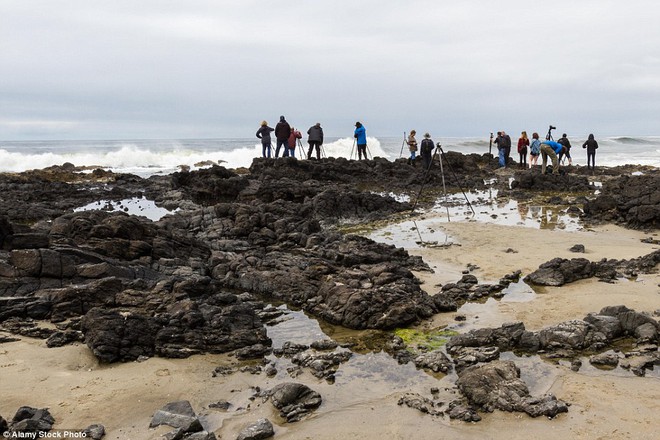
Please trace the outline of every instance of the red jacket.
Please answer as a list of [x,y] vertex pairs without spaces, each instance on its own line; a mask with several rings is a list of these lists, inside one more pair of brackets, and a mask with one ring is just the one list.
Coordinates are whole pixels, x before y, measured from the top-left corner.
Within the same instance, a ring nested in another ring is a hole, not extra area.
[[519,153],[522,153],[530,144],[530,142],[528,138],[524,138],[520,137],[518,141],[518,145],[517,149]]
[[292,130],[290,135],[288,138],[288,147],[291,149],[295,149],[297,139],[301,139],[302,137],[301,133],[297,130]]

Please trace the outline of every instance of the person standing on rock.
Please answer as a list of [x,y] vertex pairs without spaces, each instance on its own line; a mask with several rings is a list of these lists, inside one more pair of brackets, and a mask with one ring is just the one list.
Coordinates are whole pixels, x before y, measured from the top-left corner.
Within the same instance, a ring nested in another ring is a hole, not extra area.
[[522,131],[521,136],[518,141],[517,149],[519,154],[519,164],[520,168],[525,169],[527,168],[527,148],[530,144],[526,131]]
[[497,146],[498,150],[499,164],[500,167],[506,167],[510,153],[511,144],[511,140],[509,136],[503,131],[499,131],[497,137],[494,142]]
[[588,139],[583,145],[582,147],[587,149],[587,166],[589,170],[591,162],[591,170],[593,171],[595,168],[595,159],[596,149],[598,149],[598,143],[595,139],[593,134],[589,134]]
[[551,158],[552,162],[553,169],[552,174],[559,174],[558,153],[559,155],[566,148],[557,142],[549,140],[544,140],[541,144],[540,150],[542,155],[542,174],[546,174],[546,167],[548,156]]
[[423,161],[424,166],[424,170],[428,170],[430,168],[432,161],[432,157],[434,146],[432,139],[431,141],[431,136],[428,132],[424,134],[424,138],[421,143],[420,150]]
[[321,158],[320,150],[323,143],[324,137],[323,131],[320,123],[317,122],[314,126],[310,127],[307,132],[308,136],[308,140],[309,148],[307,154],[307,158],[311,160],[312,151],[314,147],[316,150],[316,154],[317,160],[320,160]]
[[266,158],[266,157],[270,158],[271,156],[272,143],[270,133],[275,130],[267,125],[269,124],[265,121],[262,121],[259,129],[256,133],[257,138],[261,139],[262,145],[262,157]]
[[367,145],[366,132],[366,128],[358,121],[355,125],[354,137],[356,138],[358,157],[360,161],[364,156],[364,160],[367,160],[367,156],[366,149]]
[[[288,149],[287,155],[291,157],[295,157],[295,150],[298,139],[302,139],[302,134],[297,130],[293,127],[291,127],[291,132],[289,137],[287,141]],[[300,154],[302,155],[302,151]]]
[[558,158],[558,160],[561,164],[564,154],[568,160],[568,164],[572,166],[572,160],[570,152],[571,146],[570,142],[567,137],[567,133],[563,133],[561,138],[556,141],[566,147],[566,149],[565,153],[561,153]]
[[532,136],[532,142],[530,146],[530,167],[537,165],[538,158],[540,154],[540,149],[541,143],[539,139],[539,134],[535,131]]
[[283,157],[287,157],[289,153],[288,152],[288,140],[291,133],[291,128],[284,116],[280,116],[280,123],[279,121],[275,128],[275,133],[277,144],[275,154],[275,158],[277,158],[281,147],[284,147]]
[[415,138],[416,132],[415,130],[411,130],[410,134],[407,141],[406,142],[408,145],[410,153],[410,156],[408,160],[408,165],[412,164],[414,167],[415,163],[414,161],[415,161],[417,149],[417,142]]

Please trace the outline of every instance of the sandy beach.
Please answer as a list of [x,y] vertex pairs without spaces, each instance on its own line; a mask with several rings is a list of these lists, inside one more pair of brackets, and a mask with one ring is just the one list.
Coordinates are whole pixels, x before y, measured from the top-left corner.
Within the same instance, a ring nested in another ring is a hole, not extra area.
[[[552,420],[531,418],[524,414],[497,412],[483,415],[481,423],[467,423],[425,415],[396,403],[405,391],[429,395],[430,387],[449,384],[423,373],[399,378],[389,385],[384,371],[374,370],[360,378],[359,366],[342,366],[334,386],[305,373],[295,379],[317,390],[325,398],[321,407],[311,416],[299,423],[285,424],[270,403],[250,398],[255,387],[266,389],[282,381],[291,380],[283,370],[275,378],[241,372],[212,378],[214,367],[238,363],[228,355],[201,355],[181,360],[157,358],[121,364],[100,365],[83,343],[48,350],[42,340],[26,339],[0,345],[0,414],[8,419],[19,406],[48,407],[56,419],[56,429],[79,429],[96,422],[106,425],[108,439],[154,439],[170,430],[164,426],[151,431],[147,427],[154,412],[168,402],[187,399],[219,438],[234,438],[241,428],[263,416],[275,422],[276,439],[405,439],[409,438],[510,439],[547,438],[608,439],[656,439],[660,378],[654,373],[642,378],[625,371],[603,372],[587,365],[578,372],[571,371],[570,365],[545,362],[540,371],[540,379],[529,385],[533,394],[552,393],[571,404],[569,411]],[[491,282],[517,269],[526,274],[553,257],[573,258],[577,256],[595,260],[606,258],[632,258],[651,253],[657,246],[639,241],[650,234],[609,226],[582,231],[543,230],[465,222],[437,223],[432,230],[451,235],[456,245],[445,248],[410,248],[410,254],[421,255],[436,273],[418,273],[426,291],[436,293],[436,284],[457,281],[468,263],[480,267],[472,272],[482,282]],[[581,318],[608,305],[624,304],[638,311],[652,312],[660,307],[659,295],[660,275],[643,275],[634,281],[619,280],[615,285],[588,279],[558,288],[546,288],[524,301],[490,300],[485,304],[468,304],[455,313],[439,314],[421,327],[452,325],[463,332],[478,327],[498,326],[509,321],[523,321],[528,329],[535,330],[570,319]],[[209,404],[222,400],[233,403],[227,412],[207,408]],[[572,254],[568,249],[575,244],[584,244],[586,254]],[[454,318],[458,313],[468,317],[458,328]],[[363,362],[378,365],[380,361],[375,353],[373,359],[365,358]]]

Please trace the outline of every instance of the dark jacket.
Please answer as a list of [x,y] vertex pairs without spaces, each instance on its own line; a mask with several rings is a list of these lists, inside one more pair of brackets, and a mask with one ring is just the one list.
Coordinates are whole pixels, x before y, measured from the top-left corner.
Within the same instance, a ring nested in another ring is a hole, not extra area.
[[315,142],[322,144],[324,139],[323,131],[320,125],[315,125],[311,127],[310,127],[308,131],[307,130],[308,138],[308,143]]
[[556,141],[566,147],[567,151],[568,150],[572,147],[571,146],[570,142],[567,137],[562,137]]
[[276,125],[275,131],[275,135],[278,140],[288,140],[289,137],[291,133],[291,128],[284,118],[280,118],[280,122]]
[[271,142],[270,133],[275,130],[274,129],[266,125],[267,126],[261,126],[257,132],[256,133],[256,137],[261,139],[263,144],[268,144]]
[[430,138],[426,138],[421,141],[420,147],[420,151],[422,155],[426,156],[430,156],[432,153],[434,146],[433,142]]
[[586,148],[588,153],[594,153],[597,148],[598,148],[598,144],[596,140],[595,142],[594,135],[590,134],[587,141],[583,144],[582,148]]

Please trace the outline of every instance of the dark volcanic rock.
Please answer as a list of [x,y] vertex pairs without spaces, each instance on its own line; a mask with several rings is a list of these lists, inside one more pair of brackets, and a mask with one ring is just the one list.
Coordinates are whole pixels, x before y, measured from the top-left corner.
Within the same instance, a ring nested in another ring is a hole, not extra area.
[[55,421],[55,420],[47,409],[40,409],[27,406],[19,408],[11,421],[7,430],[11,435],[7,438],[12,438],[14,434],[19,438],[18,435],[25,432],[42,434],[50,431]]
[[610,221],[624,224],[633,228],[656,229],[660,226],[660,174],[655,170],[641,175],[624,175],[604,183],[601,193],[596,199],[585,204],[584,209],[585,216],[592,220]]
[[260,440],[274,436],[274,429],[272,423],[267,419],[259,419],[254,423],[241,430],[237,437],[237,440]]
[[597,277],[604,280],[613,280],[619,277],[631,276],[641,272],[653,272],[660,261],[660,249],[645,256],[629,260],[608,260],[604,259],[598,262],[592,262],[583,258],[569,259],[556,258],[540,265],[538,269],[526,276],[524,280],[533,284],[551,286],[559,286],[579,280],[593,277]]
[[520,378],[520,371],[512,361],[494,361],[487,364],[469,367],[459,372],[458,387],[470,403],[486,411],[490,412],[495,409],[524,412],[533,417],[542,415],[553,417],[568,410],[567,405],[563,402],[550,395],[539,398],[530,396],[527,386]]
[[272,404],[279,410],[282,417],[286,419],[289,423],[295,422],[300,420],[306,415],[321,405],[322,401],[321,395],[304,385],[297,383],[282,383],[272,388],[269,393]]

